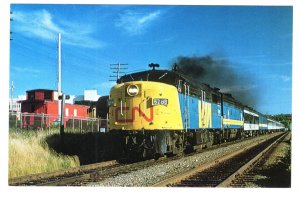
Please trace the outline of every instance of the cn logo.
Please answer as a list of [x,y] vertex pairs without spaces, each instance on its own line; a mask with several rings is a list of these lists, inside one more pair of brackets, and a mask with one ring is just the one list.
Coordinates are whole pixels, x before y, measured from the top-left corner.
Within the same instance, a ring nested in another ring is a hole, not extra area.
[[[116,119],[117,122],[125,123],[128,122],[132,122],[130,123],[134,122],[136,117],[135,116],[137,111],[140,117],[141,116],[148,122],[152,122],[153,120],[154,115],[153,114],[153,107],[150,107],[150,117],[149,117],[141,110],[137,107],[134,107],[131,109],[132,113],[132,118],[123,119],[119,117],[119,115],[121,111],[121,107],[119,107],[115,109]],[[123,113],[127,113],[125,112],[130,110],[130,108],[128,107],[122,107],[122,108]]]

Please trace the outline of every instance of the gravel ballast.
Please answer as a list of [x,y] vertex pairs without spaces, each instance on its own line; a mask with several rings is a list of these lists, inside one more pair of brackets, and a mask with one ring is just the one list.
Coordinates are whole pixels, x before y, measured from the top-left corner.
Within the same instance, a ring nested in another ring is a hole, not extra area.
[[167,178],[189,170],[195,167],[208,162],[215,160],[220,157],[224,155],[241,149],[249,145],[257,142],[263,139],[270,138],[277,134],[272,134],[270,135],[266,135],[251,139],[224,147],[222,147],[212,150],[206,151],[201,153],[175,160],[165,163],[156,165],[146,168],[128,173],[119,175],[115,177],[108,178],[100,182],[89,183],[87,186],[99,186],[132,187],[136,187],[151,186]]

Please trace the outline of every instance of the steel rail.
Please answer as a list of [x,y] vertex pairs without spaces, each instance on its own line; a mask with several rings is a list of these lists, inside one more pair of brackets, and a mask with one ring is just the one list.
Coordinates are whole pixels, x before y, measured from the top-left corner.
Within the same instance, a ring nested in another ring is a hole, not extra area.
[[95,181],[103,179],[114,176],[120,174],[129,172],[149,166],[155,164],[159,161],[163,162],[167,160],[167,158],[160,158],[158,161],[153,159],[139,162],[130,164],[127,164],[104,170],[96,170],[92,172],[85,174],[76,176],[68,177],[56,180],[43,183],[37,184],[37,186],[61,186],[72,185],[77,182],[85,181],[90,180]]
[[78,173],[82,172],[110,166],[116,165],[119,163],[115,160],[111,160],[111,161],[102,162],[98,163],[81,166],[53,172],[49,173],[42,173],[34,174],[26,176],[17,177],[9,179],[9,185],[20,185],[25,184],[29,182],[36,181],[44,179],[55,178],[53,177],[63,176],[67,174]]
[[[161,158],[157,161],[158,160],[149,160],[136,163],[119,166],[114,167],[109,169],[103,169],[101,168],[112,166],[119,163],[115,160],[93,164],[72,168],[51,173],[41,173],[22,177],[18,177],[9,179],[9,185],[30,185],[49,186],[72,185],[72,183],[80,181],[91,180],[103,179],[103,177],[107,177],[113,174],[119,174],[128,172],[132,171],[137,168],[142,168],[138,166],[149,166],[153,164],[157,164],[158,161],[167,162],[171,160],[175,160],[184,156],[186,157],[203,152],[213,150],[221,147],[225,147],[234,143],[240,142],[244,140],[238,140],[233,142],[229,142],[219,145],[215,145],[205,149],[196,150],[196,152],[187,155],[177,156],[170,158]],[[206,168],[210,167],[209,164]],[[250,138],[246,138],[246,140]]]
[[[74,174],[86,171],[96,169],[101,167],[105,167],[118,164],[119,163],[115,160],[111,160],[113,161],[101,162],[102,163],[91,164],[83,166],[67,169],[49,173],[42,173],[25,176],[13,178],[9,179],[9,185],[62,185],[76,181],[81,181],[89,179],[95,175],[89,175],[85,174],[81,175],[74,175]],[[237,143],[244,140],[235,140],[237,141],[232,141],[228,142],[218,145],[214,145],[209,147],[205,149],[202,148],[202,146],[198,148],[194,147],[195,152],[188,154],[184,156],[192,156],[192,155],[201,153],[207,151],[213,150],[219,148],[228,146],[232,144]],[[180,158],[181,158],[182,154],[179,154],[172,158],[172,160],[174,160]],[[72,176],[66,177],[70,174],[73,174]],[[248,141],[249,138],[244,139]],[[46,180],[48,179],[52,179],[52,181],[50,180]],[[158,160],[162,160],[162,157],[161,159]]]
[[278,134],[270,138],[266,139],[262,139],[259,141],[244,148],[239,150],[225,155],[215,160],[201,165],[195,168],[189,170],[180,174],[175,176],[171,176],[164,180],[152,185],[152,187],[165,187],[169,185],[174,185],[178,183],[183,180],[187,179],[192,176],[203,171],[212,167],[218,164],[234,157],[258,145],[264,142],[280,135],[282,135],[282,133],[278,133]]
[[285,138],[288,134],[289,133],[287,133],[283,135],[271,144],[265,149],[252,159],[248,162],[245,164],[230,176],[218,185],[216,186],[219,187],[229,187],[231,184],[236,178],[237,177],[242,174],[248,169],[250,168],[259,160],[272,148]]

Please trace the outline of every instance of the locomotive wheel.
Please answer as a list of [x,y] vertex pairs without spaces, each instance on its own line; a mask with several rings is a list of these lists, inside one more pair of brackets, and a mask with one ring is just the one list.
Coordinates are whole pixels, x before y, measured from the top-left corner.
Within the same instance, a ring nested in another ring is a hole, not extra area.
[[173,154],[175,154],[182,153],[183,151],[184,143],[183,145],[184,139],[183,141],[183,136],[184,135],[175,133],[173,137],[173,142],[172,147],[173,145]]
[[143,153],[142,157],[146,159],[147,158],[152,158],[154,155],[154,141],[152,136],[148,136],[144,139],[143,144]]
[[140,155],[142,155],[141,150],[139,146],[139,145],[138,141],[137,136],[133,135],[129,135],[125,137],[125,143],[124,150],[125,158],[126,158],[130,161],[134,161],[140,159]]
[[130,136],[126,136],[124,152],[125,152],[125,157],[132,161],[145,160],[143,159],[153,158],[154,154],[154,143],[153,136],[147,135],[128,135]]

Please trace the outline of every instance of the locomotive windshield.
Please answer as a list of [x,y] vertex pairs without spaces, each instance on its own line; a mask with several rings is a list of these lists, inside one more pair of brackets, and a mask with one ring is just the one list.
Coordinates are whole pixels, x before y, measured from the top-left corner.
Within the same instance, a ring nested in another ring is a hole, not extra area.
[[119,83],[121,83],[133,81],[149,81],[160,82],[176,86],[176,78],[178,78],[174,72],[166,70],[151,70],[149,71],[139,72],[137,73],[129,74],[122,76],[118,82]]

